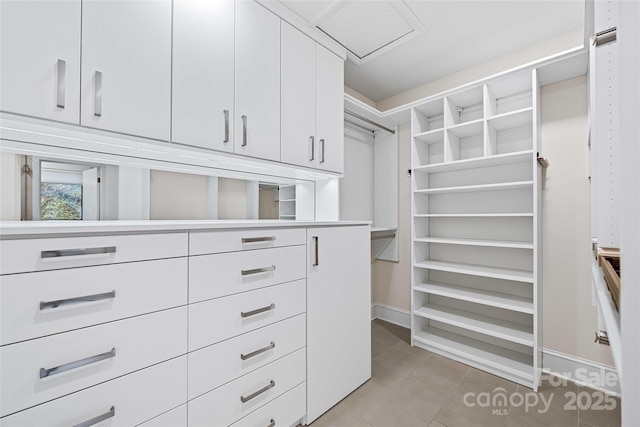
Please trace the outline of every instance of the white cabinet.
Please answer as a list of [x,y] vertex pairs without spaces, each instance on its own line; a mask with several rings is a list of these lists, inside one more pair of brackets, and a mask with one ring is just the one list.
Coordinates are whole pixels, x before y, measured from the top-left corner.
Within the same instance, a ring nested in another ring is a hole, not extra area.
[[179,143],[217,150],[233,152],[234,60],[234,0],[209,1],[201,0],[176,0],[173,6],[173,60],[172,83],[172,119],[171,141]]
[[162,140],[170,139],[171,58],[171,0],[158,0],[154,1],[84,1],[82,8],[82,37],[81,124],[84,126]]
[[235,99],[236,103],[235,116],[235,131],[234,152],[247,156],[279,161],[280,157],[280,18],[270,12],[262,6],[252,1],[241,1],[236,3],[235,62]]
[[307,230],[308,259],[307,294],[307,425],[313,421],[371,377],[371,348],[370,325],[371,318],[370,263],[370,230],[368,226],[312,228]]
[[19,1],[0,1],[0,90],[2,94],[0,98],[0,110],[8,112],[77,124],[79,123],[80,94],[80,28],[81,4],[80,0],[61,1]]
[[288,24],[282,23],[281,85],[282,161],[288,163],[342,173],[344,164],[343,143],[343,87],[344,83],[342,59],[318,44],[299,31]]

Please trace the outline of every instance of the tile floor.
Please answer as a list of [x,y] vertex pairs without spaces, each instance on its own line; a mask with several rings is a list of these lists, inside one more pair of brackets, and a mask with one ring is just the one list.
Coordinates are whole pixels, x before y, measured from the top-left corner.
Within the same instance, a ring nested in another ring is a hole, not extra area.
[[[331,426],[336,427],[388,427],[403,426],[448,427],[463,426],[467,427],[496,426],[514,427],[519,426],[570,426],[581,427],[620,426],[620,401],[598,392],[569,383],[557,385],[555,379],[547,379],[537,394],[522,386],[421,349],[410,347],[410,330],[375,319],[372,323],[372,378],[314,422],[313,427]],[[496,389],[501,387],[511,403],[509,407],[496,401],[496,406],[481,406],[490,395],[492,400]],[[615,409],[583,410],[578,408],[593,408],[598,406],[609,408],[615,405]],[[476,403],[475,408],[465,404],[465,395],[467,403]]]

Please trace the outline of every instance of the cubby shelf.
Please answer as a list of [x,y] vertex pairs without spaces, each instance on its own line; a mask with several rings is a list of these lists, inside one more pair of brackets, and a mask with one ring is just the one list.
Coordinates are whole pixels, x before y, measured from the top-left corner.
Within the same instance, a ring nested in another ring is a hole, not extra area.
[[455,193],[463,193],[479,191],[490,191],[509,190],[529,188],[533,187],[533,181],[520,181],[518,182],[512,182],[489,184],[473,185],[450,187],[437,188],[421,189],[415,190],[415,193],[422,194],[432,194]]
[[418,166],[413,168],[414,171],[419,172],[435,173],[477,168],[502,165],[532,161],[533,150],[525,150],[522,151],[497,155],[462,160],[446,163],[442,163]]
[[466,122],[449,127],[447,130],[455,136],[460,138],[464,138],[475,135],[479,135],[483,133],[484,127],[483,119],[479,119],[467,122]]
[[488,118],[488,122],[495,130],[501,130],[523,126],[532,124],[532,114],[533,110],[532,107],[496,115]]
[[533,249],[533,242],[502,241],[496,240],[484,240],[468,239],[452,238],[430,237],[414,238],[415,242],[440,244],[461,245],[473,246],[494,247],[518,249]]
[[419,316],[461,328],[519,344],[527,346],[533,346],[533,338],[532,327],[504,320],[439,305],[427,305],[429,306],[417,308],[414,313]]
[[435,129],[437,130],[432,130],[424,132],[414,135],[414,138],[418,141],[423,142],[428,144],[439,143],[444,143],[444,129]]
[[533,217],[533,213],[444,213],[440,214],[415,214],[414,217],[419,218],[504,218],[527,217]]
[[441,261],[430,260],[415,263],[414,267],[455,273],[499,279],[530,283],[533,283],[533,273],[529,271],[509,269],[504,268],[484,266],[472,264],[466,264]]

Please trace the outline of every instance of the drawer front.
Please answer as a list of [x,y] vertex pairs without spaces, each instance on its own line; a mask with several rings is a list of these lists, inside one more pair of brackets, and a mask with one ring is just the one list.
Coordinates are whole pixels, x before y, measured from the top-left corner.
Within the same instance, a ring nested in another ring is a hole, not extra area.
[[306,289],[304,280],[301,280],[244,293],[193,304],[189,306],[189,352],[250,331],[257,329],[304,312],[306,304]]
[[128,373],[186,353],[187,308],[181,307],[155,313],[15,344],[0,348],[0,364],[2,375],[0,386],[0,405],[3,416]]
[[306,278],[306,246],[291,246],[279,248],[189,257],[189,302],[195,302],[251,290],[270,285]]
[[176,257],[188,255],[188,233],[166,233],[168,234],[126,235],[32,239],[12,240],[0,240],[0,274],[9,274],[34,271],[53,270],[67,268]]
[[189,354],[189,399],[194,398],[218,387],[240,376],[244,375],[305,346],[306,340],[306,330],[305,315],[301,314],[296,316],[202,349]]
[[[0,427],[31,427],[38,426],[67,427],[79,424],[103,415],[107,417],[112,414],[109,409],[113,408],[113,416],[95,426],[135,426],[186,402],[187,376],[187,364],[186,355],[165,362],[69,395],[1,419]],[[171,427],[182,426],[186,424],[175,424]]]
[[258,228],[254,229],[249,229],[226,231],[210,231],[204,232],[194,231],[190,233],[189,250],[189,255],[195,255],[250,250],[278,247],[297,245],[304,245],[306,242],[306,230],[302,228],[283,229]]
[[249,414],[289,390],[305,381],[305,375],[306,363],[305,359],[306,349],[301,349],[295,352],[219,388],[197,398],[188,403],[189,426],[227,426]]
[[270,425],[281,426],[287,426],[298,425],[297,423],[306,413],[306,383],[302,383],[250,414],[233,424],[232,427],[266,427]]
[[187,257],[170,259],[20,274],[0,277],[0,343],[4,345],[61,332],[187,304]]
[[178,407],[144,423],[139,425],[141,427],[176,427],[187,426],[187,405],[186,403]]

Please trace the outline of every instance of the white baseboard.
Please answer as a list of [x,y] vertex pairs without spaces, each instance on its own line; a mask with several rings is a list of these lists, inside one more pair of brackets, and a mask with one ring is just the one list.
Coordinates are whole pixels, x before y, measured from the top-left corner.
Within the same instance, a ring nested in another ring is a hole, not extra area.
[[570,355],[545,348],[543,351],[543,372],[552,374],[562,379],[570,381],[582,386],[587,387],[613,395],[620,396],[621,391],[617,373],[615,368]]
[[400,326],[410,329],[411,325],[411,316],[409,311],[404,310],[394,307],[378,303],[372,305],[371,310],[371,316],[372,320],[378,319]]

